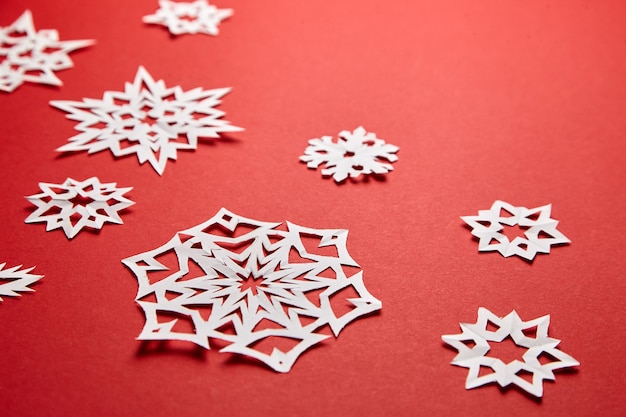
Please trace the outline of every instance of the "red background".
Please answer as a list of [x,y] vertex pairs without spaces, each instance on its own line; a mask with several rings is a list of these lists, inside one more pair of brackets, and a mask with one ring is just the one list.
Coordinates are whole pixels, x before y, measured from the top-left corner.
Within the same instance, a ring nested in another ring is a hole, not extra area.
[[[141,17],[157,9],[157,1],[1,0],[0,26],[9,26],[27,7],[33,11],[36,28],[58,28],[62,40],[95,38],[97,45],[72,54],[75,67],[58,73],[64,84],[60,89],[26,83],[11,94],[0,94],[0,196],[1,262],[35,267],[45,278],[20,299],[6,297],[0,306],[0,414],[4,416],[227,416],[532,415],[561,416],[618,415],[624,412],[624,319],[626,248],[626,199],[624,191],[626,156],[626,3],[619,1],[443,1],[221,0],[217,6],[235,8],[234,16],[221,24],[219,37],[185,35],[174,38],[162,27],[142,24]],[[278,374],[264,366],[181,343],[153,352],[136,340],[144,319],[134,300],[137,282],[119,260],[164,244],[177,232],[211,218],[220,207],[260,221],[289,221],[309,227],[349,229],[348,250],[363,269],[366,287],[383,302],[382,313],[353,322],[339,337],[303,354],[288,374]],[[233,124],[247,129],[229,141],[201,144],[195,152],[180,152],[161,177],[131,156],[115,160],[110,153],[60,155],[53,151],[74,134],[74,124],[47,102],[101,97],[104,90],[121,90],[143,64],[155,78],[186,89],[234,87],[221,106]],[[449,365],[455,353],[441,344],[440,335],[459,332],[459,322],[474,322],[480,305],[502,316],[514,309],[526,320],[551,314],[550,336],[563,340],[560,347],[582,363],[577,372],[557,373],[556,383],[544,382],[544,399],[538,402],[517,390],[491,386],[465,391],[466,370]],[[61,231],[46,232],[43,224],[23,224],[32,207],[22,196],[38,193],[38,183],[95,177],[134,188],[128,196],[137,203],[123,215],[124,226],[107,225],[98,233],[81,233],[70,242]],[[560,230],[573,241],[529,262],[492,253],[482,254],[459,218],[487,208],[498,198],[526,208],[551,203]],[[362,181],[337,185],[297,161],[309,139],[361,126],[400,147],[399,160],[385,181]]]

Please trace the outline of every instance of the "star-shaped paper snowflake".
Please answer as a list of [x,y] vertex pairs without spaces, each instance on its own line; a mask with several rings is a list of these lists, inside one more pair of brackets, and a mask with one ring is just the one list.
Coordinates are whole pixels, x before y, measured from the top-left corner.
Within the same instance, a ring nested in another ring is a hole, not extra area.
[[57,30],[35,30],[31,12],[27,9],[14,23],[7,27],[0,27],[0,91],[11,92],[25,82],[29,82],[59,86],[63,83],[53,72],[72,67],[73,64],[68,54],[73,51],[93,44],[93,40],[60,41]]
[[159,0],[160,7],[154,14],[143,17],[143,22],[151,24],[160,24],[167,27],[171,34],[176,35],[202,33],[215,36],[219,33],[218,27],[221,21],[233,15],[233,9],[220,9],[210,4],[205,0],[200,0],[192,2],[177,2],[165,0]]
[[61,184],[45,183],[39,183],[42,193],[25,197],[38,208],[26,218],[25,223],[33,223],[46,222],[46,231],[62,228],[68,238],[72,239],[83,228],[101,229],[105,222],[117,224],[123,224],[118,213],[135,203],[122,196],[133,188],[117,188],[115,183],[101,183],[96,176],[83,181],[79,181],[69,178]]
[[323,176],[332,176],[336,182],[340,182],[349,177],[356,178],[363,174],[384,174],[393,170],[392,165],[384,161],[394,162],[398,159],[395,154],[400,148],[390,144],[386,144],[384,140],[377,138],[375,133],[367,132],[363,127],[359,127],[352,132],[346,130],[339,133],[338,141],[334,143],[331,136],[325,136],[309,140],[309,145],[305,150],[305,155],[301,156],[300,160],[307,163],[308,168],[315,169],[324,162],[325,164],[321,172]]
[[[544,316],[527,322],[522,321],[514,310],[504,318],[498,317],[482,306],[478,311],[478,321],[474,324],[461,323],[462,333],[442,336],[443,341],[456,349],[459,353],[452,361],[453,365],[470,368],[466,382],[466,389],[475,388],[490,383],[495,382],[504,387],[513,384],[533,395],[539,397],[543,395],[543,380],[555,380],[553,370],[580,365],[578,361],[558,349],[559,340],[548,337],[549,315]],[[490,342],[501,342],[510,336],[515,344],[527,349],[522,358],[524,362],[517,360],[506,363],[497,358],[486,356],[490,349]],[[490,368],[493,372],[479,377],[481,367]],[[527,381],[520,375],[525,373],[532,374],[532,382]],[[526,334],[535,328],[534,338]],[[489,323],[496,327],[496,330],[488,330]]]
[[[164,245],[154,250],[128,258],[122,261],[136,276],[139,286],[136,300],[144,311],[146,322],[138,340],[183,340],[192,342],[209,349],[209,339],[218,339],[229,344],[219,351],[242,354],[258,359],[279,372],[288,372],[301,353],[330,336],[316,331],[328,324],[335,336],[352,320],[380,309],[382,304],[368,292],[363,283],[362,271],[349,275],[344,268],[358,268],[358,264],[349,256],[346,246],[347,230],[306,228],[287,222],[286,230],[280,230],[281,223],[268,223],[244,218],[222,208],[213,218],[195,227],[180,232]],[[192,322],[193,330],[175,330],[179,320]],[[167,253],[174,253],[177,259],[169,267],[161,263]],[[292,341],[289,348],[281,347],[281,342]],[[260,349],[264,343],[270,347],[266,350]],[[341,313],[337,309],[337,303],[342,306]]]
[[244,129],[230,125],[228,121],[222,120],[223,112],[215,108],[230,88],[208,90],[196,89],[184,91],[178,86],[168,89],[162,80],[155,81],[143,67],[139,68],[133,83],[126,83],[124,92],[105,92],[102,100],[94,99],[85,99],[81,102],[71,101],[52,101],[51,105],[69,113],[68,118],[80,122],[75,128],[81,133],[69,139],[69,143],[57,149],[59,151],[87,151],[93,153],[108,149],[117,157],[133,154],[137,155],[140,165],[147,161],[161,175],[164,171],[168,159],[177,159],[177,150],[193,150],[197,148],[198,138],[220,138],[220,133],[240,131]]
[[[17,266],[10,268],[4,269],[6,263],[0,263],[0,296],[14,296],[20,296],[19,292],[30,292],[35,291],[28,286],[44,277],[40,275],[29,274],[35,268],[33,267],[21,270],[22,265]],[[3,299],[0,297],[0,302]]]
[[[471,234],[479,238],[479,251],[498,251],[505,257],[516,255],[528,260],[533,260],[537,253],[549,253],[551,245],[564,244],[571,241],[557,230],[558,221],[550,218],[551,204],[531,209],[524,207],[515,207],[508,203],[501,201],[495,201],[489,210],[480,210],[478,216],[464,216],[460,218],[472,228]],[[518,226],[523,229],[525,238],[517,236],[511,242],[503,232],[505,226]]]

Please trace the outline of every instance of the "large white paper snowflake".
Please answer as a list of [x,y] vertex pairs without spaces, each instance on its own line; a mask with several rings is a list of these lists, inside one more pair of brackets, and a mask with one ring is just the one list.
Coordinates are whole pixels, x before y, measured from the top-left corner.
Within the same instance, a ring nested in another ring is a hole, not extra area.
[[93,40],[82,40],[60,41],[57,30],[36,30],[34,26],[31,12],[27,10],[10,26],[0,28],[0,91],[11,92],[25,82],[29,82],[61,86],[61,81],[53,72],[72,67],[73,64],[68,54],[73,51],[93,44]]
[[179,2],[164,0],[159,0],[160,7],[154,14],[148,15],[143,17],[143,22],[151,24],[160,24],[167,27],[171,34],[177,35],[202,33],[215,36],[219,33],[218,27],[221,21],[233,15],[233,9],[219,9],[205,0],[200,0],[192,2]]
[[[478,311],[478,318],[476,324],[460,323],[462,333],[442,336],[443,341],[456,349],[459,353],[452,361],[452,365],[469,368],[465,388],[469,389],[495,382],[504,387],[513,384],[533,395],[539,397],[543,395],[543,380],[555,380],[553,370],[580,365],[578,361],[558,349],[559,340],[548,337],[549,315],[525,322],[521,320],[517,313],[513,311],[502,319],[485,308],[481,307]],[[505,364],[500,358],[486,356],[491,347],[490,342],[501,342],[510,336],[515,344],[527,349],[522,357],[523,361],[515,360]],[[489,368],[494,371],[479,377],[481,367]],[[532,382],[527,381],[521,375],[525,373],[532,374]],[[536,334],[532,337],[526,334],[534,329]],[[488,330],[489,322],[498,329]]]
[[101,229],[105,222],[117,224],[123,224],[118,213],[135,203],[122,196],[133,188],[117,188],[115,183],[101,183],[96,176],[83,181],[78,181],[68,177],[62,184],[46,183],[39,183],[42,193],[25,197],[38,208],[26,218],[25,223],[46,223],[46,231],[62,228],[68,238],[72,239],[83,228]]
[[106,91],[102,100],[94,99],[85,99],[81,102],[71,101],[50,101],[52,105],[70,114],[66,118],[81,122],[74,128],[82,133],[69,139],[69,143],[57,149],[59,151],[87,151],[93,153],[108,149],[117,157],[136,154],[140,163],[148,162],[161,175],[164,171],[168,159],[177,159],[177,150],[193,150],[197,148],[198,138],[219,138],[221,133],[244,130],[221,119],[225,113],[215,108],[230,88],[205,90],[198,88],[184,92],[179,86],[167,88],[163,80],[155,81],[143,67],[139,68],[133,83],[126,83],[124,92]]
[[[0,296],[14,296],[20,296],[19,292],[30,292],[35,291],[28,286],[44,277],[40,275],[29,274],[35,268],[33,267],[21,270],[22,265],[4,269],[6,263],[0,263]],[[0,297],[0,302],[3,299]]]
[[[549,253],[551,245],[568,243],[571,241],[557,230],[558,221],[550,218],[551,204],[531,209],[524,207],[516,207],[502,201],[495,201],[489,210],[480,210],[477,216],[464,216],[460,218],[472,228],[471,234],[479,238],[479,251],[497,251],[505,257],[516,255],[528,260],[533,260],[537,253]],[[512,241],[502,232],[506,226],[518,226],[524,230],[524,237],[516,236]]]
[[[330,336],[317,332],[323,326],[329,326],[335,336],[352,320],[381,308],[381,303],[368,292],[364,285],[361,270],[349,277],[343,267],[358,267],[346,249],[347,230],[306,228],[287,222],[287,230],[279,230],[280,223],[268,223],[244,218],[222,208],[213,218],[195,227],[179,232],[166,244],[154,250],[127,258],[123,262],[136,276],[139,286],[136,300],[145,313],[146,322],[138,340],[183,340],[192,342],[209,349],[209,339],[218,339],[229,344],[219,351],[242,354],[258,359],[278,372],[288,372],[301,353]],[[177,259],[177,267],[169,269],[158,260],[167,253],[174,253]],[[191,320],[194,330],[186,331],[172,329],[180,319]],[[291,340],[296,346],[282,350],[273,343],[277,340]],[[269,353],[256,348],[264,341],[272,344],[273,348]],[[347,311],[337,312],[332,303],[337,301],[345,303]],[[315,249],[305,247],[304,238],[312,238],[316,241]],[[350,291],[352,296],[346,296],[344,291]],[[209,309],[208,317],[201,315]],[[169,317],[158,317],[169,312]],[[332,253],[320,253],[330,249]],[[172,313],[180,318],[171,318]]]
[[359,127],[352,132],[345,130],[339,133],[338,141],[334,143],[331,136],[325,136],[309,140],[309,145],[305,150],[305,155],[300,156],[300,160],[307,163],[307,167],[315,169],[325,162],[325,164],[321,172],[323,176],[332,176],[336,182],[341,182],[349,176],[354,179],[362,174],[384,174],[393,170],[392,165],[384,161],[394,162],[398,159],[395,154],[400,148],[390,144],[386,144],[384,140],[376,137],[375,133],[367,132],[363,127]]

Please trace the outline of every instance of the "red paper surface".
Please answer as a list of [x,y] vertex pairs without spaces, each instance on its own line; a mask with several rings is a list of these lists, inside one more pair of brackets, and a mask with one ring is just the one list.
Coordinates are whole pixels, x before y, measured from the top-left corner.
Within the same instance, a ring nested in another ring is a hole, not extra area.
[[[157,1],[3,0],[0,6],[0,26],[10,25],[28,6],[38,29],[57,28],[62,40],[95,38],[97,45],[71,54],[75,67],[58,73],[65,84],[59,88],[28,84],[0,97],[1,243],[0,262],[33,266],[46,277],[21,299],[7,298],[0,304],[0,414],[4,416],[346,416],[483,415],[608,416],[624,413],[624,305],[626,290],[626,199],[623,189],[626,178],[626,4],[618,1],[357,1],[221,0],[217,6],[235,8],[235,15],[221,24],[219,37],[185,35],[172,38],[164,27],[142,24],[141,17],[157,9]],[[136,280],[119,260],[164,244],[177,231],[199,224],[222,208],[262,221],[289,221],[309,227],[349,229],[348,249],[363,270],[367,289],[383,302],[382,313],[353,322],[338,336],[303,354],[288,374],[278,374],[255,362],[177,342],[163,347],[135,340],[144,322],[135,301]],[[226,141],[207,142],[169,162],[162,178],[133,156],[115,160],[110,153],[60,155],[54,151],[75,133],[73,124],[48,101],[100,98],[105,90],[122,90],[141,64],[156,78],[185,89],[234,87],[221,106],[230,122],[247,130]],[[538,402],[517,390],[491,386],[465,391],[466,370],[449,365],[455,353],[442,344],[441,335],[459,332],[458,322],[474,322],[480,305],[503,317],[515,308],[524,320],[551,314],[550,336],[563,340],[560,348],[581,362],[578,371],[557,373],[556,383],[544,382],[544,399]],[[127,195],[137,203],[123,215],[124,225],[107,225],[98,233],[83,232],[70,242],[60,230],[46,233],[44,224],[23,224],[32,207],[22,196],[38,193],[38,183],[93,177],[135,188]],[[477,244],[459,218],[490,207],[497,198],[527,208],[553,203],[552,216],[572,243],[537,257],[532,264],[495,253],[477,253]],[[398,161],[385,181],[370,180],[338,185],[298,161],[309,139],[361,126],[400,148]]]

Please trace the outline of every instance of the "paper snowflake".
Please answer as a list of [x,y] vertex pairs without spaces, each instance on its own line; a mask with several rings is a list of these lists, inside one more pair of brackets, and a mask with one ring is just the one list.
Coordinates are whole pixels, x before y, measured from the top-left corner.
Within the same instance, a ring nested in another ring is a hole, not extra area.
[[27,9],[14,23],[7,27],[0,27],[0,91],[11,92],[25,82],[29,82],[59,86],[63,83],[53,72],[72,67],[73,63],[67,54],[73,51],[93,44],[93,40],[60,41],[57,30],[35,30],[31,12]]
[[[505,257],[516,255],[528,260],[533,260],[537,253],[549,253],[551,245],[568,243],[571,241],[557,230],[558,221],[550,218],[551,204],[531,209],[524,207],[515,207],[508,203],[501,201],[495,201],[489,210],[480,210],[477,216],[464,216],[460,218],[472,228],[471,234],[479,238],[479,251],[498,251]],[[503,232],[505,226],[518,226],[523,229],[525,238],[517,236],[511,242]]]
[[69,143],[57,149],[59,151],[87,151],[93,153],[108,149],[117,157],[136,154],[141,165],[147,161],[161,175],[164,171],[168,159],[177,159],[177,150],[196,150],[199,137],[220,138],[220,133],[240,131],[244,129],[231,125],[221,118],[225,113],[215,108],[230,88],[208,90],[196,89],[184,91],[178,86],[168,89],[162,80],[155,81],[143,67],[139,68],[133,83],[126,83],[124,92],[105,92],[102,100],[94,99],[85,99],[81,102],[71,101],[50,101],[52,105],[70,114],[66,118],[81,122],[74,128],[82,133],[69,139]]
[[151,24],[160,24],[167,27],[171,34],[176,35],[202,33],[215,36],[219,33],[218,25],[223,20],[233,15],[233,9],[220,9],[210,4],[205,0],[200,0],[192,2],[177,2],[165,0],[159,0],[160,7],[154,14],[143,17],[143,22]]
[[68,238],[72,239],[84,227],[96,229],[101,229],[105,222],[119,224],[123,223],[118,213],[135,203],[122,196],[133,188],[117,188],[115,183],[101,183],[96,176],[83,181],[79,181],[69,178],[61,184],[45,183],[38,183],[42,193],[25,197],[38,208],[26,218],[25,223],[46,223],[46,231],[62,228]]
[[[28,286],[44,277],[40,275],[29,274],[35,268],[33,267],[21,270],[22,265],[17,266],[10,268],[4,269],[6,263],[0,263],[0,296],[14,296],[20,296],[19,292],[30,292],[35,291]],[[3,299],[0,297],[0,302]]]
[[[306,228],[287,222],[286,230],[279,230],[280,223],[268,223],[244,218],[222,208],[213,218],[195,227],[180,232],[164,245],[154,250],[127,258],[123,262],[136,276],[139,286],[136,300],[145,313],[146,322],[138,340],[186,340],[209,349],[209,339],[218,339],[229,344],[219,351],[246,355],[260,360],[278,372],[288,372],[301,353],[330,336],[316,331],[328,325],[335,336],[352,320],[381,308],[381,303],[368,292],[364,285],[361,270],[352,275],[346,273],[345,267],[358,267],[346,249],[347,230]],[[172,270],[161,263],[160,257],[168,253],[175,253],[177,266]],[[174,330],[175,323],[184,319],[192,321],[193,330]],[[295,346],[282,350],[277,345],[290,339]],[[304,247],[306,238],[315,239],[315,249]],[[337,312],[334,302],[344,303],[347,311]],[[270,343],[271,352],[260,349],[262,342]],[[209,309],[208,317],[202,316]],[[165,312],[170,316],[160,317]]]
[[[543,380],[555,380],[553,370],[580,365],[578,361],[558,349],[559,340],[548,337],[549,315],[544,316],[527,322],[522,321],[514,310],[504,318],[499,318],[487,309],[481,307],[478,311],[478,321],[474,324],[461,323],[462,333],[442,336],[442,340],[454,348],[460,353],[452,360],[452,365],[469,368],[465,388],[470,389],[494,382],[503,387],[513,384],[533,395],[539,397],[543,395]],[[491,347],[490,342],[501,342],[510,336],[515,344],[527,349],[522,358],[524,362],[517,360],[506,363],[497,358],[486,356]],[[479,377],[481,367],[490,368],[493,372]],[[532,375],[532,382],[527,381],[521,375],[525,373]],[[533,338],[525,333],[536,329]],[[489,323],[495,326],[496,330],[488,330]]]
[[325,136],[309,140],[309,145],[305,150],[305,155],[301,156],[300,160],[307,163],[308,168],[315,169],[324,162],[325,164],[321,172],[323,176],[332,176],[336,182],[341,182],[349,176],[354,179],[362,174],[384,174],[393,170],[392,165],[384,161],[394,162],[398,159],[395,154],[400,148],[390,144],[386,144],[384,140],[376,137],[375,133],[367,132],[363,127],[359,127],[352,132],[346,130],[339,133],[338,141],[334,143],[331,136]]

